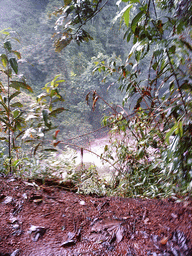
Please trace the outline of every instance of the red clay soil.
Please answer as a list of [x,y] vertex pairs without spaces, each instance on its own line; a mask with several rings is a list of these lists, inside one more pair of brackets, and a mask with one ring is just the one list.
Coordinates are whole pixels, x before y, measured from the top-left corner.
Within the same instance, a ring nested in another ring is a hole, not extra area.
[[105,255],[119,256],[124,255],[130,256],[135,255],[185,255],[192,256],[192,200],[189,198],[182,202],[178,203],[173,200],[117,198],[118,197],[104,197],[100,198],[91,196],[82,195],[66,190],[71,185],[59,186],[54,183],[47,185],[41,185],[31,181],[29,182],[10,177],[6,178],[0,177],[0,256],[19,256],[52,256]]

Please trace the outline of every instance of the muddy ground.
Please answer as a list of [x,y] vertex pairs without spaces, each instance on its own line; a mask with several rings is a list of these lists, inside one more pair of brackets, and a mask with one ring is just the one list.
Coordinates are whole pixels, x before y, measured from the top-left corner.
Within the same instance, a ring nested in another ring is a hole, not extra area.
[[16,256],[20,255],[25,256],[72,256],[83,255],[87,256],[96,255],[115,255],[119,256],[124,255],[130,256],[135,255],[188,255],[192,256],[192,199],[188,197],[187,199],[178,202],[173,199],[138,199],[124,198],[87,196],[77,194],[71,184],[59,184],[47,181],[43,184],[31,181],[25,181],[11,177],[7,178],[0,177],[0,256]]

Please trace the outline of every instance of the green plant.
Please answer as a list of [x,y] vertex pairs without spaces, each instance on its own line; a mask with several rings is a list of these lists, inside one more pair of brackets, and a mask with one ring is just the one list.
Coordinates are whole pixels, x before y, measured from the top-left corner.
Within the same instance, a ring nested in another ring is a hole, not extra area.
[[[18,41],[18,38],[13,38],[11,33],[4,29],[0,34],[3,46],[2,47],[3,53],[0,55],[1,59],[1,65],[0,70],[1,74],[0,91],[0,127],[2,146],[4,141],[7,146],[5,153],[9,156],[5,162],[9,172],[22,168],[24,158],[26,162],[27,156],[35,157],[37,150],[41,148],[42,152],[56,151],[56,147],[59,143],[57,137],[59,130],[56,130],[56,126],[53,126],[52,119],[65,110],[64,108],[59,106],[59,102],[63,102],[64,100],[59,91],[59,84],[65,81],[62,79],[57,79],[61,76],[58,75],[50,82],[45,85],[43,89],[45,93],[41,93],[37,98],[36,102],[30,97],[26,104],[24,98],[28,98],[27,94],[22,93],[23,89],[29,92],[33,92],[31,87],[26,82],[24,76],[18,74],[18,63],[21,58],[21,54],[19,52],[12,49],[11,39]],[[51,140],[49,141],[45,138],[45,134],[50,135],[51,130],[54,130],[54,134]],[[49,143],[53,146],[48,147]],[[29,151],[29,142],[31,146]]]
[[106,195],[107,191],[105,184],[105,181],[101,179],[98,173],[97,168],[95,165],[90,165],[89,167],[81,166],[78,169],[77,167],[73,169],[68,170],[66,178],[73,181],[77,188],[77,192],[85,194],[102,196]]
[[[63,98],[59,91],[59,84],[64,82],[66,80],[59,79],[60,75],[57,75],[52,81],[47,83],[43,88],[43,92],[36,97],[36,101],[31,103],[30,108],[26,114],[26,118],[28,127],[23,134],[22,139],[24,143],[28,143],[31,147],[31,156],[35,156],[37,150],[41,148],[42,151],[47,152],[57,151],[56,147],[61,141],[57,141],[57,137],[60,130],[59,131],[53,122],[53,118],[56,118],[58,114],[62,113],[66,109],[58,104],[64,102]],[[51,136],[50,132],[54,132],[51,140],[47,139]],[[46,138],[46,133],[47,135],[48,138]],[[51,145],[52,143],[51,147],[47,147]]]
[[[17,139],[20,135],[25,125],[25,120],[23,115],[24,113],[20,110],[23,106],[21,102],[18,100],[17,96],[21,93],[21,89],[24,89],[32,93],[31,87],[26,83],[24,76],[18,74],[18,60],[22,58],[19,52],[12,49],[12,45],[10,40],[12,39],[11,33],[5,30],[0,31],[0,36],[2,41],[4,53],[1,54],[1,64],[0,71],[2,76],[2,80],[4,81],[6,85],[0,81],[0,104],[1,106],[0,110],[1,118],[0,116],[1,126],[1,132],[5,135],[1,137],[1,140],[6,141],[8,146],[8,157],[9,161],[8,166],[10,173],[12,170],[12,161],[13,155],[12,156],[13,149],[16,153],[18,148],[16,142]],[[14,39],[18,41],[15,37]]]
[[[125,32],[124,37],[131,48],[126,57],[126,61],[119,64],[119,58],[97,61],[94,71],[105,72],[104,82],[107,76],[118,76],[117,83],[124,96],[122,106],[112,107],[113,115],[104,119],[104,123],[118,133],[119,138],[112,137],[112,148],[105,146],[105,154],[118,165],[119,171],[114,188],[128,195],[167,196],[177,193],[191,193],[192,167],[191,143],[192,89],[191,81],[192,77],[191,68],[191,30],[192,4],[188,1],[161,1],[148,0],[144,1],[136,0],[117,0],[117,5],[121,8],[114,21],[120,19]],[[57,23],[58,34],[59,38],[55,45],[56,51],[60,51],[72,42],[73,38],[76,42],[88,41],[92,37],[84,32],[83,26],[103,8],[108,1],[101,5],[101,1],[85,1],[81,2],[72,1],[64,1],[64,6],[54,13],[61,16]],[[92,107],[94,111],[99,98],[96,91],[92,90],[93,100]],[[133,147],[126,143],[130,137],[134,143]],[[121,112],[116,110],[121,107]],[[89,10],[86,14],[85,10]]]

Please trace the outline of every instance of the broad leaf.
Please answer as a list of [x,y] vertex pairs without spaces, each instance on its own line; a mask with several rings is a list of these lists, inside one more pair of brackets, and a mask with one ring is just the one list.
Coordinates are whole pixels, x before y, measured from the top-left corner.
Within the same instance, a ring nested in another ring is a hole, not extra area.
[[176,48],[176,47],[177,46],[173,45],[169,48],[169,52],[175,54]]
[[34,149],[34,155],[35,155],[38,149],[41,145],[41,143],[38,143]]
[[62,107],[60,108],[58,108],[52,111],[49,115],[51,116],[55,116],[60,113],[61,113],[66,109]]
[[10,99],[10,101],[21,93],[20,91],[17,91],[11,95],[10,96],[9,101]]
[[4,67],[6,67],[8,62],[8,59],[6,55],[4,54],[1,55],[1,60]]
[[14,120],[15,119],[22,113],[20,111],[16,109],[17,110],[15,110],[11,113],[13,113]]
[[17,107],[22,108],[23,106],[20,102],[16,102],[12,104],[11,105],[12,109],[13,108]]
[[42,111],[43,117],[43,119],[46,126],[50,129],[51,127],[51,122],[49,120],[49,113],[47,109],[45,109]]
[[0,140],[7,140],[7,138],[5,137],[0,137]]
[[[132,4],[129,4],[121,10],[116,16],[113,20],[114,24],[117,20],[118,19],[124,17],[124,15],[128,8],[129,10],[132,6]],[[128,18],[127,19],[128,21]]]
[[33,92],[32,88],[27,84],[23,82],[17,81],[11,81],[10,86],[11,87],[17,89],[15,90],[20,90],[20,88],[22,88],[30,92]]
[[4,29],[0,31],[0,35],[1,34],[8,36],[11,34],[7,31],[5,30],[9,30],[7,29],[11,30],[10,26],[9,28]]
[[64,0],[64,4],[65,6],[69,5],[72,1],[73,0]]
[[4,44],[4,48],[10,52],[11,52],[12,48],[10,41],[6,41]]
[[2,121],[6,126],[6,128],[8,128],[12,130],[12,128],[11,124],[8,124],[10,123],[6,120],[0,117],[0,121]]
[[8,116],[9,112],[9,111],[7,106],[2,100],[0,103],[3,107],[7,113]]
[[131,24],[131,28],[134,33],[135,31],[135,30],[139,21],[141,18],[143,14],[143,11],[139,12],[133,19]]
[[21,54],[17,51],[12,51],[12,53],[13,53],[18,57],[16,58],[21,59]]
[[124,21],[128,28],[129,25],[130,13],[130,11],[132,7],[132,5],[130,5],[124,13],[123,15]]
[[12,68],[17,75],[18,72],[18,67],[17,60],[14,58],[10,58],[9,61]]
[[57,40],[56,40],[54,44],[55,44],[55,50],[56,52],[60,52],[68,45],[69,45],[72,40],[72,38],[69,34],[68,37],[63,37]]

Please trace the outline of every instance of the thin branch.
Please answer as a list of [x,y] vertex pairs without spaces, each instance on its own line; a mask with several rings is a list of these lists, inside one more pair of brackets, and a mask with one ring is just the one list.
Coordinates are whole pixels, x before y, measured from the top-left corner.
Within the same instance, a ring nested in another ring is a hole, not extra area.
[[144,28],[146,26],[148,21],[149,15],[149,11],[151,0],[149,0],[148,5],[147,12],[146,13],[146,17],[144,25]]
[[[7,104],[8,110],[7,114],[8,122],[9,126],[11,125],[10,112],[10,81],[9,72],[10,66],[8,61],[7,70],[7,84],[8,88],[7,95]],[[11,156],[11,131],[10,127],[8,127],[8,150],[9,166],[9,171],[11,174],[12,170],[12,166],[11,168],[12,163]],[[8,57],[8,52],[6,49],[6,54]]]
[[156,18],[157,18],[157,14],[155,5],[154,0],[152,0],[154,10]]
[[76,35],[79,31],[85,24],[99,13],[105,6],[109,1],[110,0],[106,0],[106,1],[99,9],[98,11],[97,9],[100,2],[97,4],[96,9],[93,14],[88,17],[83,23],[81,21],[81,24],[78,28],[76,32],[73,34],[71,35]]
[[169,64],[171,68],[173,75],[174,75],[178,90],[183,104],[185,112],[187,115],[187,111],[183,95],[181,88],[179,84],[179,79],[178,81],[177,75],[175,71],[172,63],[171,60],[168,50],[166,48],[166,52],[169,62]]

